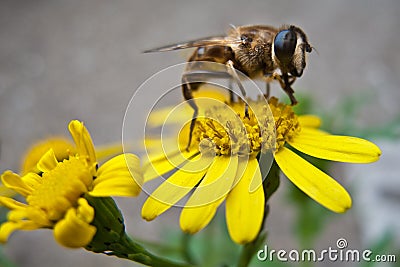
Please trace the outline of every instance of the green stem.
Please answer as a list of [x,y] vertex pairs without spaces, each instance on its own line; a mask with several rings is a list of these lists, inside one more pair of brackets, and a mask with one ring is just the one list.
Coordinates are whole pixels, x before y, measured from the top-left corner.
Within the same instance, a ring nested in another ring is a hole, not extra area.
[[250,261],[258,250],[261,245],[265,242],[266,238],[266,234],[260,231],[260,232],[257,237],[253,242],[243,245],[242,249],[237,266],[238,267],[245,267],[249,266]]
[[122,249],[118,251],[114,251],[106,255],[111,255],[135,261],[141,263],[145,265],[157,267],[188,267],[193,266],[189,264],[181,263],[174,262],[168,259],[163,258],[153,254],[147,250],[142,246],[133,241],[127,236],[126,236],[121,240],[120,244]]
[[190,250],[190,243],[192,235],[184,233],[182,235],[181,246],[182,244],[182,254],[184,258],[187,262],[191,264],[196,265],[196,262]]
[[[279,187],[279,177],[280,171],[279,167],[274,160],[273,163],[267,175],[265,180],[263,181],[263,185],[266,205],[262,225],[264,225],[269,212],[268,200],[272,195]],[[266,240],[266,233],[263,232],[261,228],[256,239],[248,244],[243,245],[241,253],[238,262],[237,267],[248,267],[251,260],[261,246]],[[260,162],[260,167],[263,177],[266,175],[262,172],[265,170]]]
[[95,210],[95,217],[91,224],[95,226],[97,230],[95,235],[90,243],[85,248],[90,251],[97,253],[102,253],[106,255],[119,257],[140,263],[148,266],[161,267],[188,267],[192,265],[188,264],[182,263],[177,263],[158,256],[151,253],[141,245],[134,241],[126,234],[124,222],[122,215],[113,199],[109,197],[93,197],[89,195],[84,196]]

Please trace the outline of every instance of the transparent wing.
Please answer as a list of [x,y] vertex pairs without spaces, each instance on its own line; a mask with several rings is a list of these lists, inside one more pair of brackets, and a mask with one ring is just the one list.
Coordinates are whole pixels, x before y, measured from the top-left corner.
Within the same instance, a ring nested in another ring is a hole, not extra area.
[[191,48],[196,47],[219,46],[228,46],[236,44],[240,44],[242,41],[239,39],[234,38],[225,36],[216,36],[218,37],[213,37],[203,38],[186,42],[173,44],[151,49],[144,51],[144,53],[157,52],[162,52],[175,50]]

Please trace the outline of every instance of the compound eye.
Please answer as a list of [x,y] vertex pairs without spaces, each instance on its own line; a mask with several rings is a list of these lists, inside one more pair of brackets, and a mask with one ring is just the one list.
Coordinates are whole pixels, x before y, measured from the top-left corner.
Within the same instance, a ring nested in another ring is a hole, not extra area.
[[281,30],[276,36],[274,42],[274,50],[275,54],[281,63],[286,65],[289,64],[294,54],[297,42],[296,34],[293,31],[289,30]]

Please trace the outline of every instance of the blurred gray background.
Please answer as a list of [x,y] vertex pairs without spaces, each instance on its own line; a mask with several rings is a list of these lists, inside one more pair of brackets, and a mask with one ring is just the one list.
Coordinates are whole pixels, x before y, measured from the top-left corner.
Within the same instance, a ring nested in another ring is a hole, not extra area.
[[[294,85],[295,91],[312,94],[325,112],[331,109],[332,115],[336,112],[334,108],[346,94],[352,95],[367,92],[373,95],[374,100],[357,123],[372,126],[400,114],[400,29],[400,2],[395,0],[375,1],[364,0],[348,1],[291,1],[287,0],[273,1],[107,1],[103,0],[63,1],[46,0],[28,1],[1,0],[0,8],[0,171],[11,169],[17,172],[24,149],[37,140],[50,135],[67,134],[67,125],[70,119],[80,119],[86,123],[96,144],[120,141],[123,115],[130,98],[138,86],[157,71],[185,60],[180,52],[141,54],[143,50],[184,40],[224,33],[230,25],[259,24],[279,25],[292,23],[299,26],[307,33],[310,43],[319,51],[309,55],[307,67],[303,76]],[[36,231],[31,233],[16,233],[5,248],[7,255],[19,266],[135,266],[129,262],[98,255],[93,255],[82,250],[67,250],[56,245],[49,231]],[[162,217],[151,223],[146,223],[140,219],[140,206],[144,198],[143,194],[138,200],[121,200],[130,233],[144,239],[156,240],[162,225],[168,223],[177,228],[178,216]],[[363,228],[356,210],[351,210],[345,215],[332,215],[332,221],[320,242],[325,247],[333,244],[340,237],[345,237],[356,247],[362,243]],[[282,203],[279,191],[274,197],[268,226],[271,243],[280,248],[292,248],[293,239],[289,222],[293,212],[287,203]],[[149,92],[149,99],[158,95],[156,87],[153,92]],[[346,180],[343,184],[354,184],[356,180]],[[381,216],[393,216],[393,210]],[[383,165],[382,170],[396,167]],[[279,89],[275,86],[272,93],[278,93]],[[173,211],[169,214],[178,215],[178,211]],[[398,157],[398,150],[391,153]]]

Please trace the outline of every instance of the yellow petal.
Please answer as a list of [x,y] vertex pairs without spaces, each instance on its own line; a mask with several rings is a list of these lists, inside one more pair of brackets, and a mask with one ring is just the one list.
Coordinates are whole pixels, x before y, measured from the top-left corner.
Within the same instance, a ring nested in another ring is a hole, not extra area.
[[191,117],[193,113],[193,109],[188,105],[183,105],[179,108],[179,112],[174,112],[174,107],[169,107],[153,110],[151,112],[146,122],[151,127],[157,127],[163,125],[166,121],[168,124],[173,123],[177,123],[184,122],[191,118]]
[[216,213],[217,209],[220,205],[225,199],[225,196],[215,201],[206,205],[198,207],[185,207],[182,212],[180,218],[180,226],[182,230],[187,233],[194,234],[202,229],[207,226]]
[[215,158],[206,175],[187,202],[180,216],[180,225],[182,230],[192,234],[197,232],[204,228],[212,219],[218,207],[223,201],[228,193],[231,189],[235,178],[238,166],[238,156],[234,156],[230,157],[226,156],[219,156]]
[[140,195],[141,190],[140,186],[133,180],[129,173],[125,176],[117,173],[118,177],[111,176],[96,185],[93,190],[89,192],[89,195],[96,197],[116,196],[125,197],[131,197]]
[[50,171],[56,167],[58,163],[58,162],[53,149],[50,149],[42,156],[37,165],[37,167],[41,172],[45,172]]
[[238,183],[229,194],[226,200],[226,219],[229,233],[233,241],[240,244],[244,244],[253,241],[257,236],[261,228],[264,214],[265,200],[263,186],[258,186],[256,190],[250,193],[250,183],[255,182],[262,185],[262,178],[257,159],[250,159],[246,164],[242,164],[245,166],[245,170],[241,178]]
[[[164,161],[174,157],[181,153],[180,151],[176,150],[176,151],[169,153],[165,153],[164,151],[157,153],[149,153],[144,156],[143,163],[144,168],[148,167],[147,166],[152,164],[152,163]],[[185,158],[186,161],[189,158]]]
[[32,221],[19,221],[17,222],[7,222],[3,223],[0,227],[0,242],[2,243],[6,243],[9,237],[14,231],[19,230],[35,230],[41,227]]
[[316,128],[307,127],[303,127],[302,125],[301,129],[301,133],[299,134],[304,135],[331,135],[327,132]]
[[185,208],[190,207],[202,206],[215,201],[227,195],[233,187],[233,183],[235,179],[238,168],[238,155],[234,155],[230,157],[228,156],[216,156],[212,164],[209,168],[204,178],[195,190],[195,191],[185,205]]
[[85,222],[90,223],[93,221],[95,215],[95,211],[93,207],[89,205],[88,201],[84,198],[80,198],[77,202],[78,202],[78,206],[76,210],[76,213],[79,218],[80,219]]
[[321,124],[321,120],[318,116],[312,115],[300,115],[302,116],[298,116],[298,120],[301,126],[304,127],[319,128]]
[[23,196],[26,196],[32,193],[32,188],[23,181],[20,176],[10,171],[7,171],[2,174],[1,178],[3,185],[10,189],[11,189],[20,194]]
[[9,221],[20,221],[27,220],[35,222],[36,224],[42,228],[49,227],[50,227],[55,223],[49,219],[48,212],[47,212],[39,208],[28,206],[25,207],[11,210],[7,215]]
[[[143,206],[142,211],[142,217],[147,220],[152,220],[162,213],[168,209],[182,198],[193,189],[193,188],[203,177],[207,169],[201,169],[197,172],[191,171],[186,171],[184,167],[192,162],[187,162],[183,167],[176,172],[158,187],[150,196],[146,201]],[[193,160],[199,160],[201,157],[201,155],[197,155]]]
[[[93,226],[89,224],[88,220],[93,220],[84,216],[90,213],[94,215],[94,210],[87,203],[81,202],[79,204],[84,206],[77,209],[72,208],[67,211],[65,218],[61,220],[55,225],[54,230],[54,236],[56,241],[60,244],[66,247],[72,248],[76,248],[83,247],[89,244],[95,234],[97,229]],[[83,210],[85,214],[79,213]],[[91,209],[93,212],[86,212]]]
[[10,210],[18,209],[22,209],[26,208],[27,205],[17,201],[11,198],[0,196],[0,205],[4,206]]
[[163,153],[168,155],[177,151],[185,151],[188,143],[188,139],[190,131],[190,125],[191,117],[190,113],[180,112],[178,113],[186,113],[184,114],[190,118],[180,121],[176,121],[174,119],[173,123],[166,121],[157,127],[163,127],[161,133],[150,133],[146,135],[143,143],[147,153],[150,154],[159,154]]
[[143,182],[143,178],[141,172],[140,162],[137,156],[133,154],[122,154],[115,157],[104,163],[98,170],[96,179],[93,182],[93,190],[89,194],[96,197],[105,196],[136,196],[140,193]]
[[123,151],[123,149],[121,143],[116,143],[112,144],[104,145],[100,146],[96,146],[95,153],[96,153],[96,157],[99,161],[103,161],[117,155],[122,153]]
[[217,89],[210,87],[208,89],[206,84],[203,88],[202,86],[200,90],[193,91],[193,94],[194,98],[209,98],[217,100],[221,102],[225,102],[229,101],[229,94],[228,90],[215,90]]
[[144,181],[147,182],[156,178],[160,177],[165,174],[180,166],[190,158],[194,156],[197,153],[194,151],[191,152],[183,151],[181,152],[177,152],[173,154],[167,155],[163,153],[159,155],[149,157],[149,162],[144,164],[143,167],[144,172],[143,177],[144,175]]
[[[146,182],[148,182],[156,178],[160,177],[169,172],[173,170],[177,167],[168,160],[166,158],[165,160],[153,162],[150,164],[144,166],[144,174],[143,174],[145,183]],[[182,164],[186,161],[182,160]]]
[[38,174],[30,172],[25,175],[21,177],[22,181],[28,186],[34,190],[38,188],[42,184],[43,180],[43,177],[38,175]]
[[160,136],[155,135],[150,137],[146,136],[146,137],[143,142],[146,150],[149,154],[162,153],[166,154],[165,153],[163,144],[169,142],[167,143],[172,143],[176,142],[176,137],[166,137],[159,135]]
[[17,193],[13,190],[8,188],[2,184],[0,184],[0,196],[7,197],[11,197],[15,195]]
[[62,161],[64,159],[68,159],[70,153],[74,154],[76,153],[76,149],[73,143],[69,140],[64,137],[53,137],[42,141],[35,144],[26,152],[21,166],[22,174],[25,174],[29,172],[40,172],[37,168],[37,164],[40,159],[49,149],[53,149],[53,150],[58,161]]
[[[274,161],[274,153],[269,152],[267,153],[260,153],[258,156],[258,168],[253,167],[253,172],[252,174],[251,169],[249,170],[246,169],[247,173],[246,175],[249,175],[255,178],[250,182],[249,191],[251,194],[255,191],[260,187],[262,187],[263,180],[265,176],[260,180],[259,178],[258,180],[258,175],[255,173],[259,171],[259,169],[260,169],[264,170],[266,174],[268,173]],[[243,173],[245,171],[244,167],[243,169]],[[240,178],[244,175],[241,176],[237,178]],[[248,159],[251,160],[253,159]]]
[[74,120],[70,122],[69,126],[69,130],[72,136],[77,147],[78,154],[82,156],[88,156],[89,159],[91,163],[95,163],[96,161],[96,156],[94,146],[92,140],[88,131],[82,122],[75,120]]
[[[150,134],[146,135],[144,142],[144,146],[148,154],[161,154],[170,155],[179,151],[186,151],[187,146],[189,142],[189,139],[191,116],[189,120],[182,121],[178,124],[168,125],[168,121],[163,125],[162,132],[158,134]],[[196,151],[198,152],[198,147],[196,147],[195,141],[190,148],[191,152]]]
[[288,143],[299,151],[300,151],[311,156],[334,161],[357,163],[369,163],[378,160],[381,153],[380,149],[374,144],[364,139],[347,136],[323,135],[311,135],[301,134],[295,137]]
[[[193,114],[193,110],[186,102],[176,109],[173,109],[177,106],[153,110],[150,114],[147,121],[148,125],[153,127],[162,125],[165,123],[184,123],[191,120]],[[193,91],[193,97],[198,99],[201,98],[204,100],[198,101],[197,105],[198,105],[200,112],[204,110],[209,107],[210,102],[206,102],[204,99],[210,98],[213,104],[216,100],[223,103],[229,100],[229,96],[226,91],[216,90],[209,88],[202,87],[200,90]]]
[[182,166],[178,169],[180,169],[186,172],[200,172],[198,171],[208,170],[212,163],[213,163],[215,156],[213,153],[203,153],[205,154],[200,154],[192,158],[186,163]]
[[350,196],[344,188],[332,178],[302,158],[290,150],[283,147],[275,155],[275,160],[284,174],[301,190],[313,199],[330,210],[340,213],[344,212],[351,207],[352,203]]

